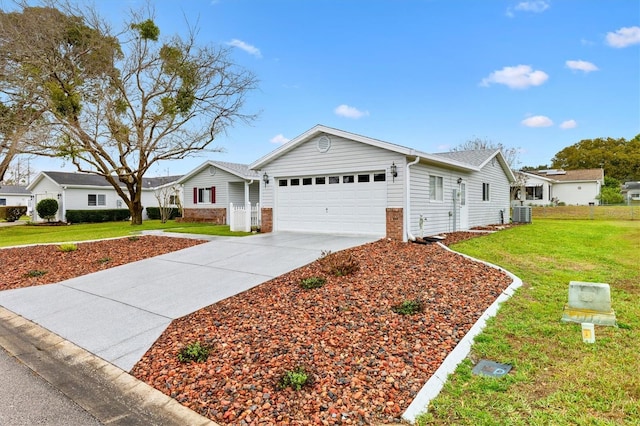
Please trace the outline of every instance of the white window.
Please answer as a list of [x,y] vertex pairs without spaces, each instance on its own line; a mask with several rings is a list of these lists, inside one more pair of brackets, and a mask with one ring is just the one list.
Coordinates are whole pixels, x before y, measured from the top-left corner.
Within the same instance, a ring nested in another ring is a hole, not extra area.
[[439,176],[429,176],[429,192],[431,201],[443,201],[443,177]]
[[489,183],[483,183],[482,186],[482,200],[485,201],[490,201],[490,187]]
[[106,206],[106,195],[104,194],[88,194],[88,206]]
[[542,200],[543,198],[543,190],[542,185],[538,185],[540,186],[528,186],[525,188],[526,194],[526,199],[529,200]]
[[198,204],[202,203],[209,204],[216,204],[216,187],[211,187],[209,188],[194,188],[194,204]]

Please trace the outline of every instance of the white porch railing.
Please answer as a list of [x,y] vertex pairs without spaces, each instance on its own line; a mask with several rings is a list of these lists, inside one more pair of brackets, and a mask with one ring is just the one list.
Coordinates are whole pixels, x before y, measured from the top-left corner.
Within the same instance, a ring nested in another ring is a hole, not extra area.
[[244,205],[235,205],[231,202],[229,207],[230,211],[230,231],[237,231],[250,232],[253,226],[259,228],[261,223],[260,210],[260,206],[258,202],[253,206],[250,202],[247,209]]

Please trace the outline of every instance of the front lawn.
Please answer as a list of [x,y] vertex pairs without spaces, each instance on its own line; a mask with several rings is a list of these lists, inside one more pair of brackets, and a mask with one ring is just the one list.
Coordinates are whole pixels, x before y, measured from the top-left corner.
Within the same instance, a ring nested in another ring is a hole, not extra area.
[[146,230],[162,230],[168,232],[175,232],[208,235],[231,236],[244,236],[250,234],[243,232],[231,232],[228,225],[215,225],[199,223],[192,223],[169,221],[163,224],[158,220],[147,220],[138,226],[133,226],[128,222],[111,222],[91,224],[56,225],[25,225],[0,227],[0,247],[15,246],[19,245],[93,240],[126,236],[134,235]]
[[[429,412],[419,418],[418,424],[495,425],[601,425],[640,424],[640,380],[638,354],[640,350],[640,309],[638,303],[640,292],[640,221],[545,220],[538,219],[531,225],[516,227],[486,237],[469,240],[453,246],[454,250],[500,265],[522,278],[524,285],[501,309],[497,316],[490,320],[484,332],[476,338],[470,357],[450,377],[441,394],[429,405]],[[613,308],[620,328],[596,326],[596,344],[583,344],[580,324],[561,323],[562,311],[568,297],[568,283],[572,281],[610,283]],[[471,375],[471,368],[481,358],[514,365],[511,374],[499,379]]]

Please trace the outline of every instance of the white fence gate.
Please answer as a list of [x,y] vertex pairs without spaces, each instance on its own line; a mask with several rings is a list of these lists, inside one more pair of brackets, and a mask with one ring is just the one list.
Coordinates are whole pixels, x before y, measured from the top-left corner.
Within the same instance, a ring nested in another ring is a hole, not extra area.
[[236,231],[249,232],[253,229],[260,227],[261,220],[260,213],[260,206],[258,202],[253,206],[250,202],[247,207],[243,205],[234,206],[234,204],[230,202],[230,231]]

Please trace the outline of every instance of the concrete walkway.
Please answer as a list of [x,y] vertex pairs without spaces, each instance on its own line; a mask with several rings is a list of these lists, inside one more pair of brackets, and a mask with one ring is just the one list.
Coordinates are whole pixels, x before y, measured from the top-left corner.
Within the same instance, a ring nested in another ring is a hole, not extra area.
[[270,233],[241,238],[217,238],[210,242],[176,252],[102,271],[54,284],[0,292],[0,305],[33,322],[124,370],[129,371],[173,320],[309,263],[318,258],[323,250],[336,251],[374,241],[376,237],[345,236],[290,233]]

